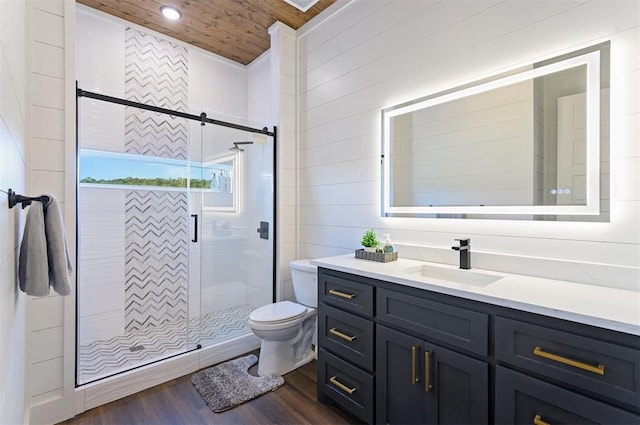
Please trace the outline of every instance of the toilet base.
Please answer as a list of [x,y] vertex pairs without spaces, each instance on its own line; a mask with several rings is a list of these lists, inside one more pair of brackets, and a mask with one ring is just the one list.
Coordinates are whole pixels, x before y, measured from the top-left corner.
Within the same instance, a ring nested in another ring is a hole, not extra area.
[[[312,345],[311,331],[315,337],[315,316],[304,324],[305,331],[288,340],[282,341],[268,341],[263,339],[260,345],[260,357],[258,361],[258,375],[263,376],[283,375],[308,363],[317,357]],[[308,327],[313,326],[313,331]]]
[[304,353],[299,358],[295,358],[294,353],[294,349],[292,345],[286,341],[268,341],[262,340],[258,365],[258,376],[280,376],[292,371],[308,363],[316,358],[316,352],[311,347]]

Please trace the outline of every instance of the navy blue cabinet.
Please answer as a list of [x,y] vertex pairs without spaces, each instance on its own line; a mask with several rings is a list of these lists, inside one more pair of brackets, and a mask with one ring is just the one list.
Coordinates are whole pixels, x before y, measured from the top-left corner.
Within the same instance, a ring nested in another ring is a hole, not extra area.
[[569,321],[341,272],[319,268],[319,319],[318,400],[333,402],[366,423],[393,424],[530,424],[541,425],[561,423],[618,424],[640,424],[640,337]]
[[318,298],[319,302],[318,313],[318,400],[323,401],[331,401],[366,423],[375,423],[374,412],[375,373],[374,368],[374,299],[375,287],[356,276],[320,272],[318,278]]
[[377,381],[376,412],[376,422],[391,424],[487,424],[489,420],[489,364],[409,335],[382,325],[377,325],[376,376]]

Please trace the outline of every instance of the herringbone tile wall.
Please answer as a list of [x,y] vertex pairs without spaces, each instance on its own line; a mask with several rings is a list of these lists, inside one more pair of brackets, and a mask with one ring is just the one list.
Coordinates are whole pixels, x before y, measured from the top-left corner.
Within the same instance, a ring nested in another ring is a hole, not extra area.
[[[188,200],[187,193],[151,191],[128,191],[126,196],[125,215],[125,329],[127,333],[161,325],[168,320],[183,322],[187,319],[188,237]],[[188,74],[188,57],[186,48],[133,28],[126,28],[125,33],[125,97],[129,100],[183,112],[187,112]],[[187,159],[188,127],[186,120],[135,108],[125,107],[125,151],[131,154],[178,159]]]
[[[188,56],[186,48],[133,28],[127,28],[125,32],[125,97],[129,100],[188,113]],[[126,106],[125,115],[125,149],[126,153],[177,159],[187,159],[188,137],[188,125],[185,119],[165,115]]]
[[144,330],[150,327],[156,328],[168,322],[186,322],[187,317],[188,241],[188,205],[187,192],[131,190],[126,192],[125,205],[125,329],[127,333]]

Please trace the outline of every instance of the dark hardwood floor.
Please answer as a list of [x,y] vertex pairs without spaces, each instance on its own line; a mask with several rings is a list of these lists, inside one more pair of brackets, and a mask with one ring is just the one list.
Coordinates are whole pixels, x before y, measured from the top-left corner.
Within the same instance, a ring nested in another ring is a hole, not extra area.
[[[122,425],[145,424],[161,425],[230,424],[346,424],[360,423],[357,419],[347,415],[333,405],[319,404],[316,399],[316,362],[314,361],[284,376],[285,384],[276,390],[222,413],[214,413],[206,404],[190,381],[191,374],[173,380],[108,404],[92,409],[62,423],[72,425],[103,425],[112,424]],[[255,365],[249,372],[255,374]]]

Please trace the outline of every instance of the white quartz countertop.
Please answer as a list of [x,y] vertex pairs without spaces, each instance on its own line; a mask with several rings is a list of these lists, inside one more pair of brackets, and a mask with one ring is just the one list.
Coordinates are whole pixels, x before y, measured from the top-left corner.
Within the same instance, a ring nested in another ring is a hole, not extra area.
[[529,312],[586,324],[635,335],[640,335],[640,292],[585,284],[477,269],[471,269],[471,277],[483,279],[484,275],[497,281],[490,283],[460,283],[423,276],[418,272],[424,265],[445,269],[461,276],[467,271],[448,265],[405,259],[384,263],[354,258],[353,254],[315,259],[312,263],[328,269],[355,274],[407,286],[460,297]]

